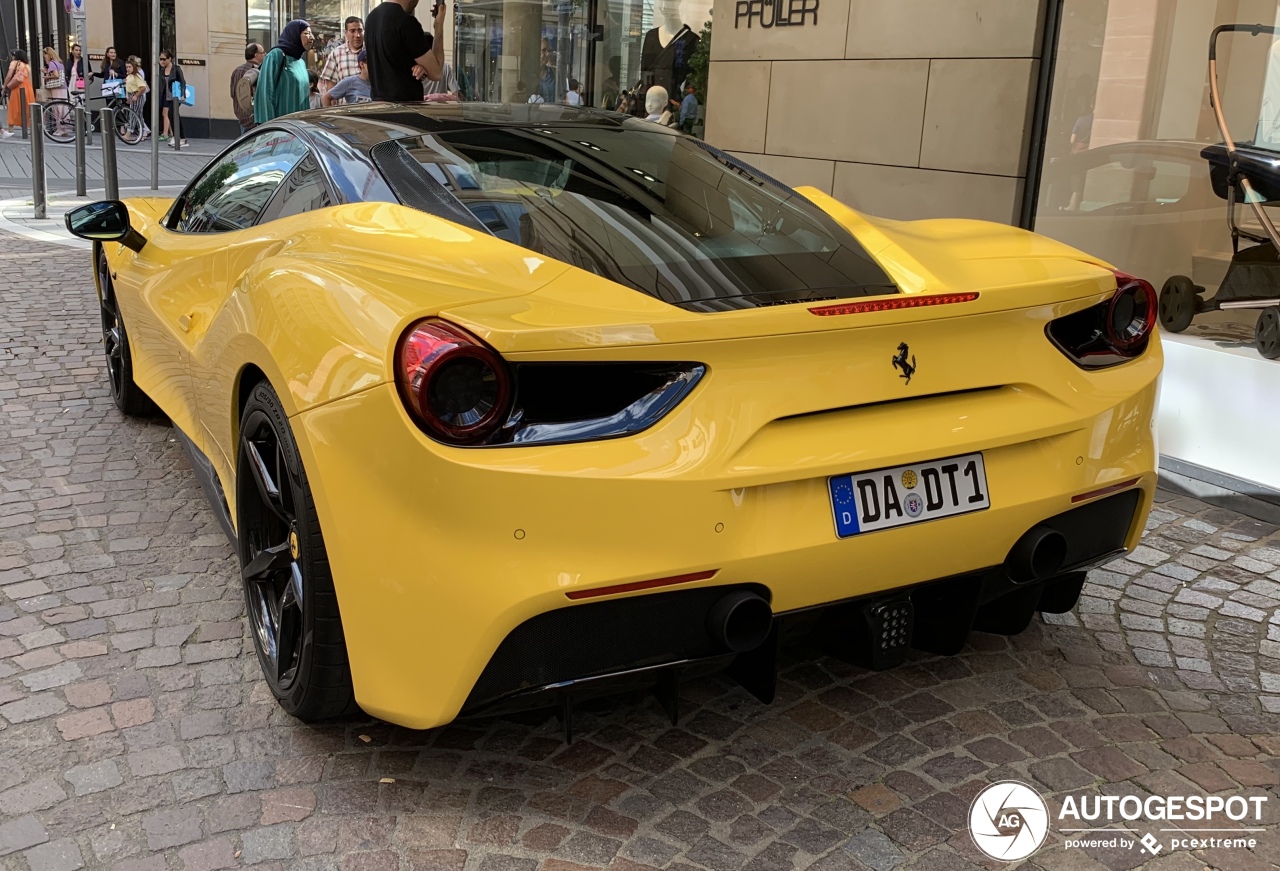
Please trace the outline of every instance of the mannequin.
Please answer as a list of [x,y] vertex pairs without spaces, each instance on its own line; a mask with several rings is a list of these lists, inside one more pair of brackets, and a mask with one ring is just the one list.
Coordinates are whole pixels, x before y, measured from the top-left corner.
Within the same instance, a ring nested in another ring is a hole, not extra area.
[[645,86],[661,85],[668,93],[681,86],[688,74],[689,62],[699,42],[699,37],[691,28],[681,22],[679,0],[657,0],[654,15],[655,26],[646,32],[642,45],[641,63],[642,81]]
[[645,120],[655,122],[663,126],[669,126],[671,114],[668,108],[669,96],[665,88],[659,85],[654,85],[647,89],[645,96],[645,107],[647,116]]

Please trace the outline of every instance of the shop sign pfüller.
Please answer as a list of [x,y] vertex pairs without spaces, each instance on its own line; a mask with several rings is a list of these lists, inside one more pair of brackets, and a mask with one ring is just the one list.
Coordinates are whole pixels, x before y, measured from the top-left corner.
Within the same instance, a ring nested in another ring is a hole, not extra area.
[[754,19],[761,28],[793,26],[802,26],[807,22],[816,25],[818,21],[819,0],[737,0],[735,7],[735,29],[741,27],[744,19],[749,30]]

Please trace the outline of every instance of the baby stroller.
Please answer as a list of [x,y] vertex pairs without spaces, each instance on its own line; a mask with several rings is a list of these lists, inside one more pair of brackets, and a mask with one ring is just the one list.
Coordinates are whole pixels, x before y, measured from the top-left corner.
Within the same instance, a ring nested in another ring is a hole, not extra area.
[[[1217,76],[1216,43],[1221,32],[1246,32],[1253,36],[1277,33],[1276,26],[1229,24],[1216,27],[1211,36],[1209,51],[1210,100],[1223,143],[1206,147],[1200,154],[1209,162],[1211,184],[1216,194],[1226,200],[1233,255],[1225,276],[1213,300],[1201,299],[1206,288],[1195,285],[1188,276],[1171,276],[1160,292],[1159,315],[1162,328],[1176,333],[1186,329],[1198,313],[1238,309],[1261,309],[1255,328],[1255,346],[1263,358],[1279,359],[1280,351],[1280,235],[1262,205],[1280,200],[1280,152],[1249,142],[1234,143],[1227,127],[1222,108]],[[1236,206],[1239,201],[1250,206],[1262,230],[1261,234],[1240,227],[1236,219]],[[1250,244],[1242,251],[1241,239]]]

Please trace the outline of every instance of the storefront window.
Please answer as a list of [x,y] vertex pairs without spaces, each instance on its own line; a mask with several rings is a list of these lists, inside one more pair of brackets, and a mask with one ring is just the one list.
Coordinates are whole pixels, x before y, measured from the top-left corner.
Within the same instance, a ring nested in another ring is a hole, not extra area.
[[667,88],[670,96],[678,98],[703,22],[710,18],[711,0],[459,0],[456,56],[465,98],[501,102],[575,102],[568,92],[575,81],[583,105],[614,108],[622,88],[659,84]]
[[344,21],[349,16],[365,18],[370,8],[381,0],[247,0],[247,41],[262,44],[269,49],[276,44],[279,32],[290,20],[303,19],[310,23],[318,41],[316,47],[320,55],[344,39]]
[[[1202,299],[1213,298],[1225,276],[1233,252],[1225,200],[1215,193],[1203,148],[1221,140],[1209,99],[1208,46],[1214,26],[1230,23],[1276,23],[1280,6],[1273,0],[1065,0],[1034,229],[1104,259],[1126,272],[1146,278],[1159,290],[1172,277],[1185,276],[1203,290]],[[1280,82],[1272,95],[1267,82],[1280,79],[1280,51],[1271,35],[1246,33],[1221,35],[1218,44],[1218,80],[1229,131],[1237,141],[1253,142],[1280,104]],[[1252,345],[1257,309],[1198,313],[1186,333]],[[1246,207],[1236,207],[1242,229],[1262,229]],[[1242,239],[1241,248],[1255,244]]]

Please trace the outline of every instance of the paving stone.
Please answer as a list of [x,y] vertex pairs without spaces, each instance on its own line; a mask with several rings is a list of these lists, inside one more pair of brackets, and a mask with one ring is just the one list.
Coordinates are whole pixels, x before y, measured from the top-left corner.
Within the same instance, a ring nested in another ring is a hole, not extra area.
[[889,838],[876,829],[866,829],[849,840],[843,849],[856,859],[874,871],[888,871],[906,862],[906,858]]
[[72,786],[75,795],[80,796],[104,791],[121,784],[123,779],[114,760],[107,759],[101,761],[71,768],[65,772],[64,777]]
[[74,840],[65,838],[39,845],[24,853],[30,871],[72,871],[86,867],[80,851]]
[[287,859],[294,853],[295,833],[295,824],[283,823],[278,825],[254,829],[241,833],[243,863],[250,865],[259,863],[269,859]]
[[0,856],[7,855],[47,841],[48,837],[46,830],[34,816],[29,814],[0,824]]

